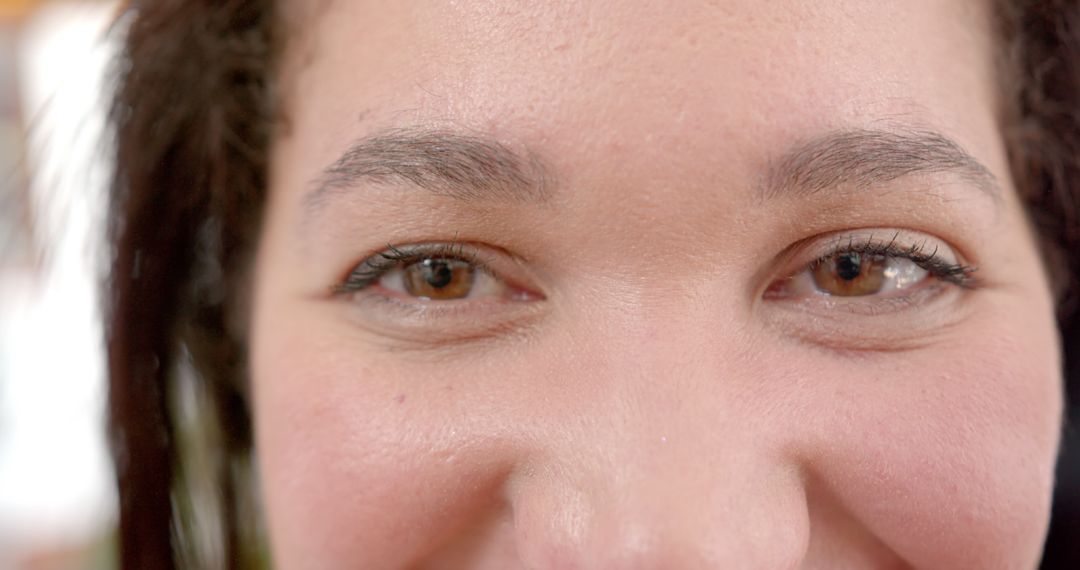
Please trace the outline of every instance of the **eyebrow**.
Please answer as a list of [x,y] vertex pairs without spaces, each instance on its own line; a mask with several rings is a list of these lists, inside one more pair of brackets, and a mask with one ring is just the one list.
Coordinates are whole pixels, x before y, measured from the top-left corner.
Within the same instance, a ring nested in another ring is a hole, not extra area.
[[530,153],[521,154],[492,138],[476,134],[461,133],[445,130],[391,129],[362,138],[354,143],[314,181],[314,188],[305,198],[306,209],[319,209],[329,195],[366,183],[380,185],[404,183],[444,196],[468,202],[489,201],[540,202],[547,198],[549,171],[536,156]]
[[790,195],[806,197],[837,187],[846,186],[863,189],[892,182],[901,178],[923,174],[952,174],[973,185],[996,200],[1002,191],[992,172],[954,141],[940,133],[928,130],[892,130],[850,129],[829,133],[796,146],[767,168],[764,198],[769,199]]
[[[399,128],[382,131],[356,141],[314,180],[314,188],[304,199],[305,210],[321,210],[331,196],[364,184],[382,185],[404,183],[436,194],[468,202],[506,201],[538,204],[548,199],[552,171],[534,154],[528,151],[522,154],[486,135],[442,130]],[[855,128],[826,133],[797,145],[767,165],[762,197],[769,200],[790,196],[805,198],[830,189],[844,186],[865,189],[921,174],[953,174],[995,198],[1000,197],[1000,187],[992,172],[953,140],[932,130]]]

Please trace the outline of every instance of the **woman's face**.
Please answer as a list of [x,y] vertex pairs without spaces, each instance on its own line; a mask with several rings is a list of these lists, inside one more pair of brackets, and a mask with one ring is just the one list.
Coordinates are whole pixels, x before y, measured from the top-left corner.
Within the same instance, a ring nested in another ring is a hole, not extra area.
[[1048,285],[1005,162],[989,2],[914,0],[908,2],[719,0],[688,2],[603,1],[319,2],[288,4],[290,28],[281,88],[286,119],[272,157],[272,191],[256,266],[252,363],[258,452],[274,557],[282,568],[1013,568],[1032,568],[1039,558],[1047,517],[1061,408],[1059,355]]

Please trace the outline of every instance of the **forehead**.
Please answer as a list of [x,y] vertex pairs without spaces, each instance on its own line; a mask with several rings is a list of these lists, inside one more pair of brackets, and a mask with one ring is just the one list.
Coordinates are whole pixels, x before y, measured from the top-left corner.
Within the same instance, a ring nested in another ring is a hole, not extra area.
[[722,0],[667,3],[640,0],[512,2],[492,1],[431,2],[317,1],[292,5],[283,90],[291,129],[279,149],[302,163],[323,166],[358,136],[388,128],[421,126],[471,129],[538,148],[557,156],[568,171],[596,164],[596,160],[630,156],[642,150],[675,164],[713,160],[711,172],[734,169],[742,157],[757,157],[820,131],[890,122],[930,126],[949,134],[996,169],[997,149],[993,36],[988,3],[976,0],[924,0],[868,2],[860,0]]

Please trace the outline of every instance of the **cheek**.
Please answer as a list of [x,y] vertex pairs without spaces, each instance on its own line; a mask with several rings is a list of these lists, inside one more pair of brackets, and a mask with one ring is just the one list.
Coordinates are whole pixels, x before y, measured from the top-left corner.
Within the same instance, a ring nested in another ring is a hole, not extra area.
[[[1037,559],[1046,525],[1061,408],[1057,347],[1048,313],[986,305],[951,336],[919,351],[842,356],[761,337],[745,358],[718,357],[713,365],[688,358],[686,350],[637,349],[597,332],[598,344],[572,342],[570,333],[543,356],[535,346],[509,354],[470,359],[457,355],[451,368],[433,364],[422,354],[382,349],[322,312],[299,304],[292,311],[261,311],[252,345],[257,446],[275,560],[281,568],[389,567],[410,567],[461,533],[490,538],[489,543],[513,544],[514,528],[490,521],[506,521],[505,483],[524,464],[534,440],[566,439],[560,452],[600,445],[583,434],[558,428],[580,417],[574,402],[603,401],[595,380],[642,381],[641,389],[654,389],[677,361],[680,379],[685,381],[691,364],[705,366],[722,381],[682,382],[683,396],[701,404],[699,421],[717,422],[723,405],[745,421],[724,424],[755,431],[744,438],[766,448],[747,451],[763,455],[782,442],[801,465],[808,485],[818,485],[879,540],[916,567],[1031,567]],[[663,398],[651,392],[631,410],[652,436],[656,425],[640,421],[642,414],[663,419],[673,431],[679,417]],[[675,455],[669,482],[685,483],[687,475],[706,468],[698,455]],[[561,399],[541,379],[569,376],[592,380]],[[731,439],[696,437],[688,445],[699,452],[712,442],[714,455],[732,454]],[[634,435],[632,430],[619,430],[619,438],[602,442],[606,453]],[[637,330],[599,318],[596,331]],[[747,388],[719,399],[715,392],[722,386]],[[677,344],[678,331],[661,329],[657,336]],[[682,414],[695,414],[696,406],[680,405]],[[604,349],[613,357],[599,364]],[[773,381],[759,381],[766,369]]]
[[[814,480],[826,487],[849,511],[869,525],[869,529],[916,567],[1031,567],[1038,559],[1048,518],[1062,405],[1056,341],[1051,323],[1025,323],[1017,318],[1008,329],[998,321],[967,328],[983,331],[917,354],[876,355],[858,366],[847,363],[837,375],[845,378],[807,401],[815,412],[798,440]],[[859,378],[851,378],[851,370],[865,370]]]
[[482,520],[501,506],[494,501],[512,463],[510,451],[470,420],[469,406],[449,378],[410,378],[391,365],[383,365],[345,340],[285,339],[278,347],[268,345],[254,354],[258,453],[276,562],[283,568],[341,568],[360,560],[373,567],[405,567],[459,530],[461,521]]

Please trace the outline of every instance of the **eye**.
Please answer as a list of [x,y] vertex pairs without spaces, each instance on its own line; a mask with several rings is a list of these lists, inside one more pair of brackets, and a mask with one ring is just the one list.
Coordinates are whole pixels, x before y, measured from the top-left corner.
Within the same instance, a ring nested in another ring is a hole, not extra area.
[[426,257],[413,261],[404,263],[383,273],[376,282],[386,290],[397,292],[417,299],[443,301],[464,299],[480,296],[500,296],[506,288],[505,284],[495,278],[490,272],[473,261],[447,257]]
[[369,289],[379,288],[383,294],[421,301],[450,301],[487,298],[520,300],[528,298],[529,294],[522,289],[513,287],[497,276],[487,263],[480,260],[481,254],[470,246],[455,244],[424,244],[402,247],[388,246],[387,250],[365,260],[352,270],[344,282],[334,289],[339,293],[354,293]]
[[[400,270],[400,279],[403,284],[403,290],[411,296],[438,300],[467,298],[473,287],[476,276],[476,268],[468,262],[445,258],[427,258],[420,261],[411,263]],[[393,272],[381,278],[380,283],[386,285],[389,277],[398,277]]]
[[922,282],[929,276],[929,272],[910,259],[852,252],[845,252],[817,261],[808,269],[812,283],[816,291],[826,295],[847,297],[872,295],[907,289]]
[[892,239],[884,242],[878,241],[872,236],[857,240],[852,236],[844,240],[834,238],[826,253],[817,257],[795,274],[772,284],[765,295],[772,298],[802,298],[812,296],[824,296],[841,298],[862,297],[891,297],[900,296],[936,282],[964,286],[969,286],[973,268],[960,264],[947,246],[922,239],[910,245],[902,245],[898,232]]

